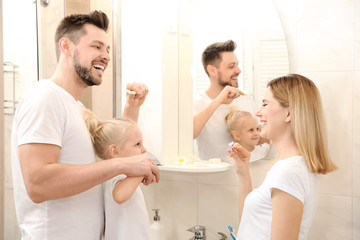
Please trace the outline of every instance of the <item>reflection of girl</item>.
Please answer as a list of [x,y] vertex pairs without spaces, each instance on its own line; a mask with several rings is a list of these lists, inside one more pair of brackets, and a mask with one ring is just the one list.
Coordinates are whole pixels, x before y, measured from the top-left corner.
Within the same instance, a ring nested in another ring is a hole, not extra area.
[[329,157],[324,119],[320,97],[318,90],[312,81],[300,75],[293,74],[270,81],[263,100],[263,105],[257,114],[262,124],[261,137],[273,140],[277,150],[277,160],[268,173],[262,185],[258,188],[252,191],[249,170],[249,161],[250,153],[238,143],[233,146],[234,151],[229,153],[235,160],[235,168],[239,178],[239,210],[240,224],[237,239],[306,239],[310,227],[317,207],[318,196],[317,177],[318,173],[325,174],[336,169]]
[[[139,186],[143,179],[142,177],[133,178],[120,175],[107,181],[103,184],[104,190],[105,212],[105,233],[104,240],[126,240],[130,239],[145,240],[150,240],[149,220],[142,192]],[[145,153],[146,149],[143,145],[142,134],[136,123],[130,119],[126,118],[117,118],[103,122],[99,121],[92,112],[85,110],[83,114],[86,123],[91,135],[95,151],[98,157],[104,159],[108,159],[118,157],[130,157],[136,155]]]
[[241,111],[237,111],[231,108],[231,111],[225,118],[227,126],[229,132],[236,142],[237,142],[246,149],[246,150],[250,152],[254,150],[256,145],[259,143],[260,137],[260,127],[256,119],[249,112]]

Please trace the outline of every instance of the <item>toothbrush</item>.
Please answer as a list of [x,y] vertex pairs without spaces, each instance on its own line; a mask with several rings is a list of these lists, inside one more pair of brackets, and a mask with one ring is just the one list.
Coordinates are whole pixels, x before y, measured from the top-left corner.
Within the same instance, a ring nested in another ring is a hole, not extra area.
[[136,91],[130,90],[126,90],[127,93],[132,95],[136,95],[137,94]]
[[233,141],[229,143],[229,148],[232,153],[234,151],[233,147],[235,143]]
[[[241,91],[245,94],[243,95],[247,95],[252,96],[255,94],[246,90]],[[240,92],[239,93],[241,96]]]
[[230,236],[231,236],[233,240],[237,240],[236,239],[233,234],[234,229],[229,225],[228,224],[229,233],[230,231]]

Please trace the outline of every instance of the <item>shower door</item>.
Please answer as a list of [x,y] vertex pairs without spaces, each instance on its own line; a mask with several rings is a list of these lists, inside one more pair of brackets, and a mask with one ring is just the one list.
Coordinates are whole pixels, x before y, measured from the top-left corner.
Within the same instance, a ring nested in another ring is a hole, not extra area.
[[[15,109],[19,100],[25,92],[41,78],[47,78],[54,70],[56,65],[55,48],[53,41],[55,27],[63,16],[64,2],[59,0],[48,1],[10,0],[2,0],[2,17],[3,41],[3,89],[3,103],[4,111],[3,115],[4,127],[3,131],[4,137],[3,149],[4,151],[4,161],[2,166],[4,177],[4,181],[3,188],[0,188],[3,196],[3,213],[2,220],[4,224],[4,231],[0,233],[0,239],[7,239],[16,240],[21,239],[16,217],[14,205],[11,164],[11,146],[10,142],[11,134],[11,128]],[[39,61],[43,63],[40,67]]]

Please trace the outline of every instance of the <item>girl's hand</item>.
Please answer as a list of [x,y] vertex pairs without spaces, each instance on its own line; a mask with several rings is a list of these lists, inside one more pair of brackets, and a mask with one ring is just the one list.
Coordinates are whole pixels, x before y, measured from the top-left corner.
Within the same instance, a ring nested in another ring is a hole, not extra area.
[[228,155],[233,158],[235,162],[235,169],[238,175],[241,176],[245,176],[249,171],[249,162],[251,154],[244,148],[238,143],[235,143],[232,147],[232,152],[230,148],[226,151],[230,154]]

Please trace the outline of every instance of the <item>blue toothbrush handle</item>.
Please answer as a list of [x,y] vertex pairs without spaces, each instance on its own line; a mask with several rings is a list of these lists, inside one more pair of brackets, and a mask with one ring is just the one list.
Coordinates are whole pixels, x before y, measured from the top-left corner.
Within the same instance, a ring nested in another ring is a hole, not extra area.
[[231,232],[230,235],[231,236],[233,240],[237,240],[236,239]]

